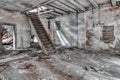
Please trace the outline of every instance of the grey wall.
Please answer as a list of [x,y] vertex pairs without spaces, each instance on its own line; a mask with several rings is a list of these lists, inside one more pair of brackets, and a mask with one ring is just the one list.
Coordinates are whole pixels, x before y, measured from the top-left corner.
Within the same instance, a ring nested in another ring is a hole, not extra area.
[[[73,46],[75,46],[81,48],[91,48],[96,50],[105,49],[114,48],[118,48],[120,47],[119,43],[120,37],[120,9],[115,8],[117,7],[110,8],[112,7],[105,7],[97,9],[86,11],[88,12],[83,13],[79,13],[78,16],[74,13],[69,15],[62,16],[51,20],[51,26],[52,28],[56,26],[55,23],[56,19],[57,21],[61,21],[61,30],[64,34],[67,39],[71,44]],[[101,40],[102,35],[103,37],[102,29],[103,31],[103,26],[114,26],[114,32],[115,40],[111,43],[105,43],[105,42]],[[55,44],[58,44],[59,42],[58,38],[57,37],[54,33],[55,36],[54,37],[56,41],[55,40]],[[53,31],[54,32],[54,29]]]
[[2,14],[0,17],[0,22],[2,23],[6,23],[15,24],[16,26],[16,48],[26,48],[30,47],[31,33],[31,31],[29,23],[27,17],[19,13],[15,12],[10,12],[2,10],[0,10],[0,14]]

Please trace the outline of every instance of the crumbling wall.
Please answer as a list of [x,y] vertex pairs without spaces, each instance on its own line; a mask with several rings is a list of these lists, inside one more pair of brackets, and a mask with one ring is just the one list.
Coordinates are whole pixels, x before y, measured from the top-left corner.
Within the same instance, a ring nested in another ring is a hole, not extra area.
[[[77,21],[77,16],[73,14],[68,14],[70,15],[65,15],[65,16],[54,19],[51,21],[51,26],[55,26],[52,28],[56,28],[58,26],[54,23],[57,21],[60,21],[61,25],[61,28],[60,29],[63,34],[65,37],[66,39],[67,37],[67,39],[71,45],[72,46],[77,46],[77,36],[75,35],[79,34],[76,32],[78,32],[77,28],[78,30]],[[55,35],[54,33],[54,35],[56,44],[60,43],[59,41],[58,43],[58,38],[54,30]]]
[[[115,7],[105,6],[107,7],[103,7],[96,9],[92,9],[83,13],[79,13],[77,17],[77,14],[75,13],[71,14],[56,18],[56,19],[51,20],[51,24],[56,24],[55,23],[55,20],[57,20],[61,22],[61,29],[64,34],[69,42],[71,43],[71,46],[75,46],[81,48],[91,48],[97,50],[104,49],[115,48],[119,48],[120,46],[120,9],[119,7]],[[106,30],[103,30],[105,27],[106,25]],[[106,42],[105,43],[105,38],[108,41]],[[112,26],[113,28],[109,27]],[[56,25],[52,25],[54,26]],[[105,32],[106,31],[106,34]]]
[[[87,18],[92,15],[93,15],[93,18],[90,20],[88,21],[93,21],[93,23],[90,23],[90,25],[88,25],[89,30],[88,28],[87,31],[90,30],[92,35],[93,36],[89,36],[91,37],[90,42],[91,43],[90,48],[97,49],[95,50],[104,49],[115,48],[116,46],[116,48],[120,46],[120,45],[118,46],[117,47],[120,37],[119,39],[120,34],[119,32],[120,28],[119,30],[119,25],[120,23],[118,22],[120,19],[120,17],[118,17],[116,16],[119,15],[119,11],[120,11],[119,9],[114,9],[114,6],[113,8],[109,7],[105,7],[107,8],[96,9],[93,11],[89,11],[90,13],[94,13],[92,14],[87,16]],[[108,29],[107,32],[109,35],[106,34],[106,38],[107,37],[111,36],[111,38],[106,39],[109,40],[107,44],[103,39],[104,34],[103,30],[106,31],[104,30],[105,26],[107,26],[106,28]],[[112,27],[113,25],[114,29],[111,29],[114,31],[110,31],[111,26],[110,28],[111,25]],[[94,26],[91,27],[89,26],[92,25]],[[115,32],[112,34],[110,33]],[[111,40],[112,38],[112,42]],[[117,20],[116,18],[117,17]]]
[[0,16],[1,17],[0,20],[1,23],[8,23],[17,25],[15,26],[16,28],[16,48],[26,48],[30,47],[31,33],[30,26],[28,20],[26,16],[16,12],[12,12],[1,10],[0,9],[1,14],[4,14]]

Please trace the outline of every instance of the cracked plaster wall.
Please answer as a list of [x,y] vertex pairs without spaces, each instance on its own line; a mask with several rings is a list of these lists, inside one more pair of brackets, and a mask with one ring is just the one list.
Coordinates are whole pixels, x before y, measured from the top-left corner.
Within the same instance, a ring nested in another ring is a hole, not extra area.
[[[103,8],[96,9],[88,11],[87,11],[84,13],[80,13],[79,12],[78,17],[75,13],[59,17],[51,20],[51,26],[52,28],[56,26],[55,23],[55,21],[60,21],[61,23],[61,30],[64,34],[67,39],[71,44],[71,46],[73,46],[81,48],[91,48],[97,50],[104,49],[115,48],[119,48],[120,46],[120,8],[112,7],[114,8],[109,7],[105,7]],[[111,43],[105,43],[105,42],[101,40],[102,35],[103,36],[102,32],[103,28],[103,26],[114,26],[114,32],[115,40]],[[60,44],[60,43],[55,33],[54,32],[54,36],[55,44]]]
[[16,26],[15,25],[16,29],[16,48],[17,48],[21,49],[30,47],[31,33],[31,31],[29,23],[27,17],[19,13],[15,12],[10,12],[2,10],[0,10],[0,14],[2,14],[0,18],[0,22],[2,23],[6,23],[15,24]]

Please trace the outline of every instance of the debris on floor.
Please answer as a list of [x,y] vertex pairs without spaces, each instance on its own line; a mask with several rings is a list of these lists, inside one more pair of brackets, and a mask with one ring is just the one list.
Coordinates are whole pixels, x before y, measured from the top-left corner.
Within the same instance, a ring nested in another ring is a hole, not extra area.
[[[31,51],[27,52],[28,51],[23,52],[19,53],[19,52],[17,51],[13,53],[18,53],[20,54],[17,54],[9,56],[10,54],[5,55],[8,57],[4,57],[0,59],[0,78],[3,80],[120,80],[120,66],[119,61],[120,63],[119,55],[117,58],[115,54],[111,56],[110,52],[117,52],[118,55],[119,51],[120,50],[106,50],[101,52],[104,52],[100,54],[100,51],[94,51],[81,49],[73,48],[71,49],[69,48],[60,48],[56,54],[53,54],[49,56],[38,57],[41,56],[41,53],[37,53],[37,56],[33,56],[36,55],[35,52]],[[62,49],[62,53],[61,50],[61,49]]]

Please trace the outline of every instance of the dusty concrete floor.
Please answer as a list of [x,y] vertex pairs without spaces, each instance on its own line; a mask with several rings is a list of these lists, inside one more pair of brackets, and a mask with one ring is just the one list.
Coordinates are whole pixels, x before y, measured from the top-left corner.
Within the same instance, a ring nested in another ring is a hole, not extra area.
[[[43,56],[43,57],[39,59],[40,58],[36,55],[37,56],[32,56],[30,55],[25,56],[27,53],[30,54],[30,52],[31,51],[20,54],[16,54],[14,51],[14,55],[0,58],[0,63],[3,63],[1,64],[0,65],[0,79],[3,80],[120,80],[120,51],[118,50],[110,50],[94,51],[81,49],[71,48],[67,49],[69,48],[63,49],[65,48],[61,48],[60,50],[59,48],[58,54],[53,54],[48,57],[49,56]],[[34,55],[32,51],[32,55]],[[7,57],[8,57],[10,58],[8,59]],[[16,60],[13,59],[17,58],[16,59]],[[7,59],[5,59],[6,57]]]

